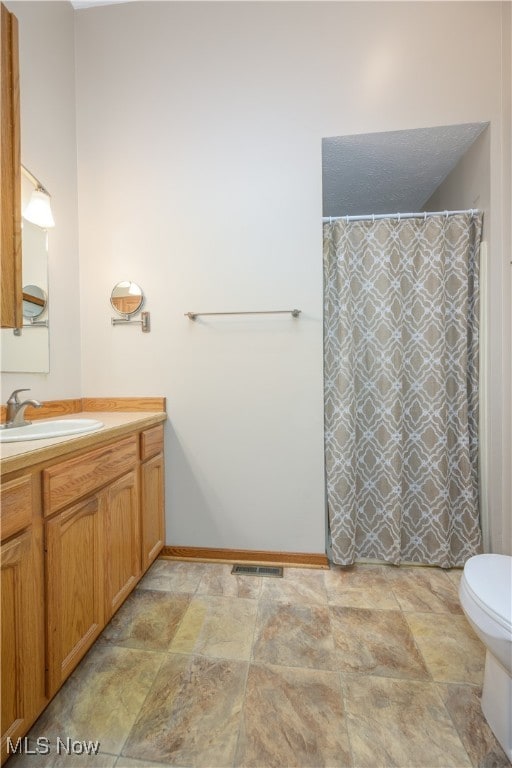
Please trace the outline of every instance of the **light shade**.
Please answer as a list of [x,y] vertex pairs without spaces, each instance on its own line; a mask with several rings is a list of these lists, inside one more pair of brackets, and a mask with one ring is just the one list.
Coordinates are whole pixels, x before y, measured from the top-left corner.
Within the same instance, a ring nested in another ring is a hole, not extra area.
[[32,193],[31,198],[23,214],[24,218],[40,227],[47,229],[55,226],[54,218],[52,214],[49,194],[41,187],[37,187]]

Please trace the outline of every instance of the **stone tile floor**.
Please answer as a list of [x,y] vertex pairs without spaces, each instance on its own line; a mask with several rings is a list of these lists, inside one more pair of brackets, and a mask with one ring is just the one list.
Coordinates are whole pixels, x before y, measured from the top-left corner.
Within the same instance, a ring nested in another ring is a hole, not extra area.
[[[285,568],[283,579],[232,575],[230,565],[180,562],[158,559],[28,734],[32,749],[38,737],[48,740],[49,754],[13,755],[7,768],[156,768],[160,766],[284,768],[400,766],[404,768],[502,768],[510,765],[481,714],[479,699],[485,652],[461,611],[457,593],[460,572],[429,568],[364,565],[326,570]],[[100,750],[94,755],[58,753],[58,740],[98,741]]]

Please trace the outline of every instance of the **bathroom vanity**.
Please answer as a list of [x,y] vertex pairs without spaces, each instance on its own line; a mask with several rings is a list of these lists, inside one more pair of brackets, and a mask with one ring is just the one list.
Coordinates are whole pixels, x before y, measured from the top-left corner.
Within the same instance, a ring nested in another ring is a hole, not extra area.
[[164,546],[164,470],[163,429],[166,413],[91,412],[74,415],[98,419],[105,425],[97,431],[85,435],[2,444],[1,486],[2,648],[2,763],[8,755],[8,738],[13,745],[24,735],[152,563]]

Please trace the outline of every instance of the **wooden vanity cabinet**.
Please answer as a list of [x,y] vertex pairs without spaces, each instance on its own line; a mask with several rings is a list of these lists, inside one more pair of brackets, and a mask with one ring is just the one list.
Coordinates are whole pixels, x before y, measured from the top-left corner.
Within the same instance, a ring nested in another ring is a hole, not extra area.
[[0,288],[0,326],[7,328],[16,328],[22,325],[21,230],[21,168],[20,145],[20,109],[18,47],[18,26],[16,17],[0,2],[0,129],[1,137],[0,160],[0,267],[1,271]]
[[158,426],[141,433],[141,516],[142,538],[142,569],[146,570],[156,558],[164,546],[165,538],[164,493],[164,434],[162,426]]
[[158,425],[134,431],[97,447],[74,451],[65,458],[41,460],[29,470],[19,468],[3,477],[1,489],[2,573],[1,605],[2,764],[6,758],[9,737],[13,745],[24,735],[85,654],[164,546],[164,480],[163,427]]
[[88,452],[43,470],[43,483],[46,553],[47,645],[47,694],[52,696],[81,659],[140,578],[140,530],[137,474],[138,470],[137,434]]
[[8,752],[8,739],[15,744],[18,738],[24,735],[39,714],[45,703],[44,668],[44,602],[42,528],[40,516],[39,489],[38,476],[27,474],[2,484],[0,497],[2,513],[1,574],[1,645],[2,653],[1,676],[1,756],[3,762]]

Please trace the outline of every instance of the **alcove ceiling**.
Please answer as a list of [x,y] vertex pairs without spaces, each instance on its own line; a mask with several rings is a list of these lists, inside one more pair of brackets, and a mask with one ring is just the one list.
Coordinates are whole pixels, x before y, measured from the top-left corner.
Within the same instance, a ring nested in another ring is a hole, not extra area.
[[328,216],[375,214],[419,211],[489,123],[469,123],[456,125],[387,132],[341,136],[322,139],[323,215]]

